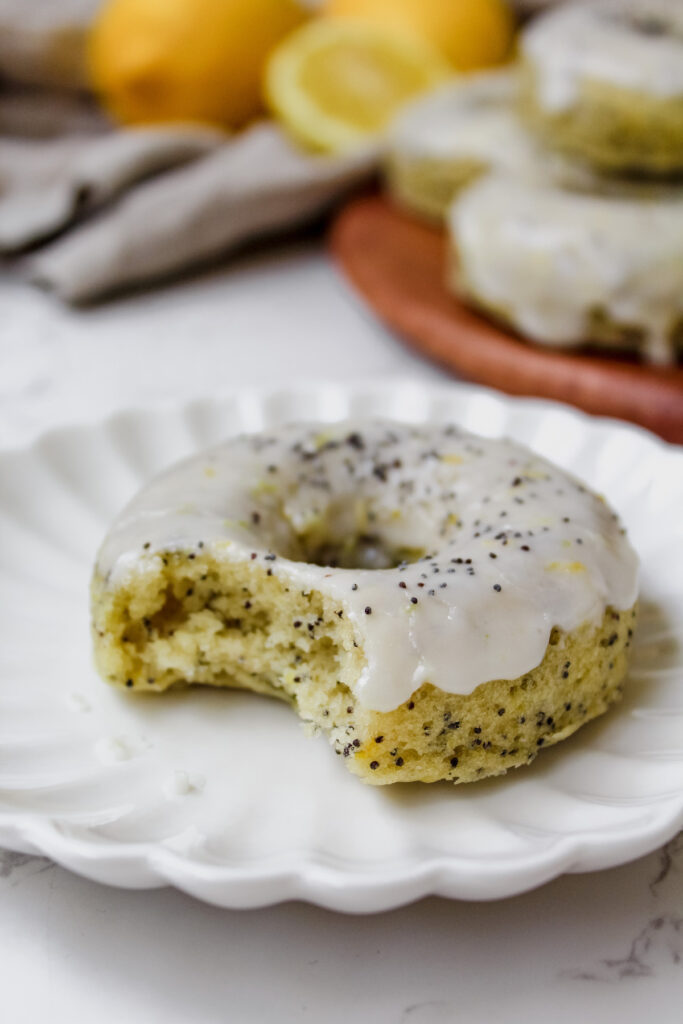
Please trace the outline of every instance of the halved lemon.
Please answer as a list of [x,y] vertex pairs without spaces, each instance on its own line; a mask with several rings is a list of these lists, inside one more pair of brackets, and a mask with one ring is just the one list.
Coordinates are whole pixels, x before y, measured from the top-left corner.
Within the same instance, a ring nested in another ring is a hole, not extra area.
[[452,73],[444,59],[428,45],[371,25],[348,20],[319,19],[296,30],[277,46],[267,62],[264,82],[266,101],[287,129],[303,143],[319,150],[340,151],[366,141],[382,131],[402,105],[417,94],[432,87]]

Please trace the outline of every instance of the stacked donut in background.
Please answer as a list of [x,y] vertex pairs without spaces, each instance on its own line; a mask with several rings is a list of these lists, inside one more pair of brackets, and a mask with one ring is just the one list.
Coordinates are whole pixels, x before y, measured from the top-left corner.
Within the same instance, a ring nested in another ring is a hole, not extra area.
[[390,193],[403,208],[448,228],[450,243],[448,282],[459,296],[536,343],[577,347],[588,343],[636,352],[646,361],[671,365],[683,350],[683,0],[579,0],[558,5],[527,22],[520,35],[518,63],[501,71],[465,76],[412,105],[392,127],[385,172]]

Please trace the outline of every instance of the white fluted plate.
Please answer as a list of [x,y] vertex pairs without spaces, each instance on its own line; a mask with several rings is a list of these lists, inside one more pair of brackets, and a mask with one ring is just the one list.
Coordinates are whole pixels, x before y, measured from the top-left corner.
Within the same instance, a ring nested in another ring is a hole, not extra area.
[[[470,386],[425,387],[404,383],[388,389],[330,386],[298,391],[250,392],[173,407],[126,411],[103,421],[48,433],[28,448],[0,454],[0,844],[48,856],[81,874],[110,884],[143,888],[170,884],[220,906],[252,907],[295,898],[350,912],[386,910],[427,894],[474,899],[508,897],[566,872],[607,868],[644,854],[670,838],[683,823],[683,452],[637,428],[584,415],[548,401],[516,400]],[[406,784],[382,788],[366,787],[350,775],[322,737],[308,738],[287,706],[251,694],[195,690],[161,697],[120,695],[98,680],[91,663],[88,617],[88,582],[95,551],[115,513],[152,474],[179,458],[234,433],[298,419],[336,420],[351,415],[382,415],[411,421],[450,420],[488,436],[510,435],[583,478],[619,510],[642,560],[642,611],[624,703],[524,768],[500,779],[464,786]]]

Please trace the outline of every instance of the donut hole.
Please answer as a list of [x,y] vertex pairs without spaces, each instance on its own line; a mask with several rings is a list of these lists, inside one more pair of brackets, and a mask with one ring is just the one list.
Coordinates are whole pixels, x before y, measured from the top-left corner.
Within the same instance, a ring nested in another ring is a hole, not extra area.
[[288,516],[292,536],[286,550],[274,550],[278,554],[293,560],[325,567],[363,570],[390,569],[419,560],[425,556],[426,549],[412,543],[414,534],[411,528],[406,532],[407,521],[400,520],[370,506],[355,494],[338,496],[324,507],[316,509],[316,514],[302,523],[293,522]]
[[326,567],[350,569],[391,569],[424,558],[424,548],[394,547],[380,533],[359,533],[340,538],[336,537],[320,538],[303,537],[301,544],[302,551],[301,556],[295,560]]

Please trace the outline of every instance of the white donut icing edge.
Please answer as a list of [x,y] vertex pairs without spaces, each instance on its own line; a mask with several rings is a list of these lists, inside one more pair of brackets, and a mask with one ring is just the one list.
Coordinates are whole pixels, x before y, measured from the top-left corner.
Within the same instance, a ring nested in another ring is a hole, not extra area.
[[[549,113],[557,113],[571,108],[576,101],[583,81],[590,80],[614,85],[662,99],[683,96],[683,0],[591,0],[591,2],[567,3],[535,19],[521,35],[520,49],[523,56],[534,68],[538,77],[538,97],[541,107]],[[611,23],[604,18],[610,14],[623,16],[658,17],[674,23],[678,38],[643,35],[617,22]]]
[[504,69],[458,76],[446,84],[409,104],[393,123],[388,139],[390,145],[398,155],[439,159],[479,159],[486,164],[509,161],[512,166],[526,168],[536,163],[537,147],[515,113],[519,96],[519,84],[516,70]]
[[518,329],[528,338],[550,345],[578,345],[590,340],[590,313],[597,308],[605,310],[616,324],[644,329],[644,354],[653,362],[666,363],[673,360],[671,332],[676,321],[683,317],[683,197],[663,196],[643,199],[572,192],[495,174],[480,179],[458,196],[449,213],[449,229],[468,291],[489,306],[505,311]]

